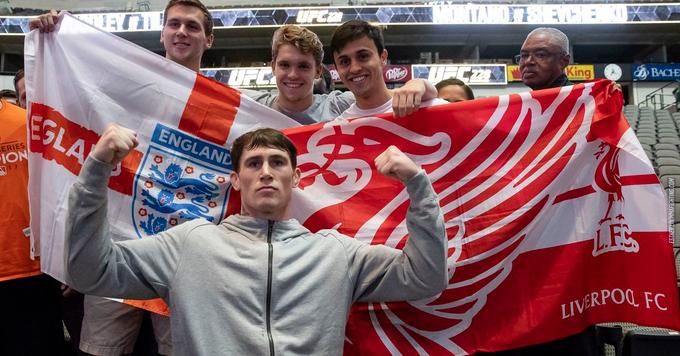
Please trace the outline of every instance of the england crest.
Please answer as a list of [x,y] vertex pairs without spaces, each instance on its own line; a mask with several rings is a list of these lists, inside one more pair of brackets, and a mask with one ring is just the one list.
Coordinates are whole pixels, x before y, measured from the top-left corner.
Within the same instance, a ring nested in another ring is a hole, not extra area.
[[158,123],[155,128],[135,178],[131,214],[137,236],[141,238],[153,235],[189,220],[202,218],[217,224],[225,215],[230,186],[229,178],[232,168],[230,151],[201,139]]

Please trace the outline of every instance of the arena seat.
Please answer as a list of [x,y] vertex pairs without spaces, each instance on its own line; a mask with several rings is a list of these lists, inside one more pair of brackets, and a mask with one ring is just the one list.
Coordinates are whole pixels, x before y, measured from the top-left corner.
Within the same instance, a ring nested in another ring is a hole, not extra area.
[[[659,155],[657,151],[655,162],[659,167],[674,166],[680,167],[680,158],[676,157],[672,157],[660,156]],[[666,151],[661,151],[661,153],[668,152]],[[666,171],[665,167],[663,171]],[[661,174],[661,171],[658,173]]]
[[672,158],[679,159],[680,161],[680,154],[677,150],[659,149],[657,148],[655,152],[655,157],[660,158]]
[[677,146],[673,144],[659,143],[655,145],[655,148],[658,150],[676,150],[677,152]]
[[596,326],[596,332],[599,343],[600,355],[605,356],[620,356],[623,348],[623,339],[626,332],[638,326],[637,324],[625,322],[612,322],[608,323],[601,323]]
[[680,354],[680,332],[668,329],[648,327],[635,327],[624,335],[622,351],[621,355],[626,356],[644,356],[648,355],[663,356],[676,356]]
[[676,185],[680,185],[680,167],[673,165],[664,165],[658,167],[658,173],[662,184],[666,189],[669,185],[669,179],[674,179]]
[[597,334],[600,345],[601,355],[606,356],[638,356],[659,355],[663,356],[668,355],[676,355],[680,354],[680,332],[674,330],[662,328],[640,326],[630,323],[602,323],[597,326]]

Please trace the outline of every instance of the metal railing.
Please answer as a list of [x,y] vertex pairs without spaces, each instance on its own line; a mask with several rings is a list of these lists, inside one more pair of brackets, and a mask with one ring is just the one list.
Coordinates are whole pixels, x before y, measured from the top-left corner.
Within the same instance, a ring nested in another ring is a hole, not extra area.
[[670,82],[659,88],[651,92],[645,96],[645,100],[639,103],[637,107],[643,107],[641,106],[649,107],[651,106],[654,110],[661,109],[668,109],[675,106],[677,102],[674,94],[665,92],[669,86],[674,86],[669,90],[675,89],[675,85],[680,85],[680,82]]

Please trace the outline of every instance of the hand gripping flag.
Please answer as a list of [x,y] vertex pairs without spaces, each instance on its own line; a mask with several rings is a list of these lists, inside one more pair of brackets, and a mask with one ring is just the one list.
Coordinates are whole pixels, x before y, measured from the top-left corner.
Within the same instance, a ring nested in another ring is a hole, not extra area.
[[[303,179],[293,198],[293,214],[313,231],[332,227],[365,242],[401,248],[408,237],[404,221],[409,200],[402,186],[376,173],[372,160],[391,144],[399,147],[427,171],[440,198],[449,240],[449,287],[440,295],[418,302],[357,304],[348,323],[346,352],[353,354],[464,354],[513,348],[564,337],[597,322],[620,321],[674,328],[679,326],[676,278],[668,230],[664,194],[650,163],[621,114],[621,97],[608,95],[609,82],[601,81],[569,87],[485,99],[429,108],[401,120],[386,116],[292,128],[285,131],[298,147]],[[229,191],[226,178],[232,168],[228,148],[235,137],[256,126],[292,127],[295,123],[240,96],[237,92],[117,38],[65,16],[56,34],[30,34],[26,41],[31,171],[32,228],[41,242],[43,270],[63,280],[63,228],[66,194],[84,159],[108,121],[138,130],[141,145],[115,172],[110,182],[109,220],[113,239],[144,238],[186,220],[200,217],[217,222],[239,202]]]

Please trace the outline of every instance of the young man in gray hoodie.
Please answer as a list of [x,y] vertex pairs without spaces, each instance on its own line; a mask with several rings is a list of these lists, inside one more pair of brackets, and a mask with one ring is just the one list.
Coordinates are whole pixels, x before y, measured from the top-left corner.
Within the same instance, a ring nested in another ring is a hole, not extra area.
[[201,218],[187,222],[149,238],[113,243],[107,234],[107,182],[112,169],[138,144],[133,130],[111,124],[106,130],[88,158],[70,192],[66,229],[66,267],[70,285],[85,293],[112,297],[142,299],[161,297],[168,303],[172,312],[171,324],[174,351],[176,355],[279,354],[342,354],[345,326],[351,304],[358,301],[373,302],[420,299],[438,294],[447,286],[446,248],[447,242],[443,219],[437,197],[425,172],[393,145],[375,159],[377,171],[403,182],[411,200],[407,216],[409,240],[402,251],[379,245],[367,245],[331,229],[313,233],[288,216],[292,190],[297,187],[300,178],[295,147],[281,132],[271,129],[261,129],[245,134],[236,140],[232,149],[233,172],[230,177],[232,185],[241,195],[241,213],[227,217],[218,226]]

